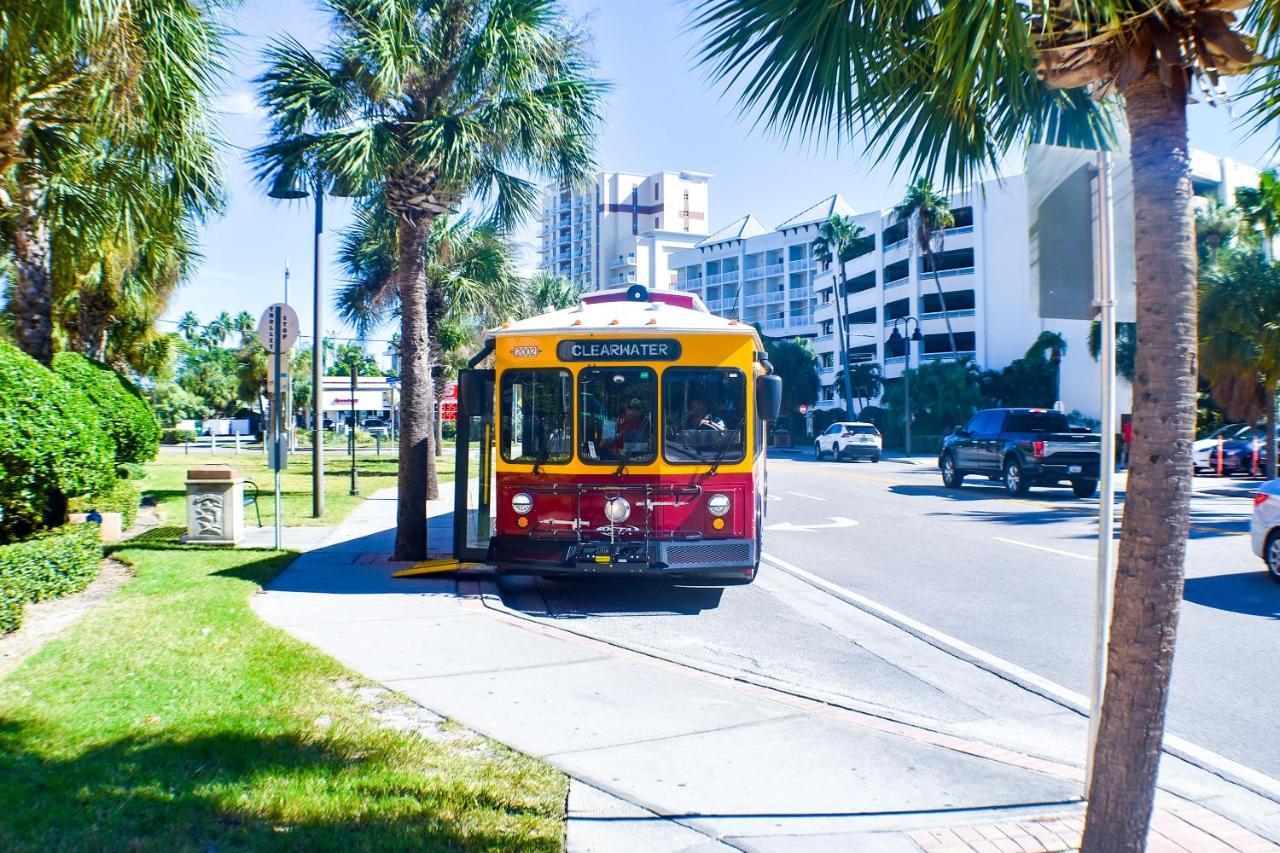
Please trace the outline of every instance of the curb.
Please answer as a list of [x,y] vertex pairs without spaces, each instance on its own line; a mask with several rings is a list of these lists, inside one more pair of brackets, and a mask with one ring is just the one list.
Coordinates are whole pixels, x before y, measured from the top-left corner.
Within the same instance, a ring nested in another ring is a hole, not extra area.
[[[1089,713],[1089,701],[1086,697],[1027,670],[984,651],[871,600],[840,587],[766,552],[762,557],[774,567],[896,627],[939,649],[1086,717]],[[1280,805],[1280,781],[1172,734],[1165,734],[1161,750],[1199,768]]]

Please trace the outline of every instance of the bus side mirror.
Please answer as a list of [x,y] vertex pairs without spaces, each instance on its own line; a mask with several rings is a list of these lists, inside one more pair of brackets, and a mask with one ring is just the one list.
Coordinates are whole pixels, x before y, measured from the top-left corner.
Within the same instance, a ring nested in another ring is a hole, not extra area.
[[783,383],[781,377],[772,374],[756,377],[756,402],[757,416],[764,421],[772,422],[777,419],[781,411]]
[[484,416],[489,414],[492,402],[491,390],[493,386],[494,370],[467,369],[459,371],[458,387],[459,403],[467,416]]

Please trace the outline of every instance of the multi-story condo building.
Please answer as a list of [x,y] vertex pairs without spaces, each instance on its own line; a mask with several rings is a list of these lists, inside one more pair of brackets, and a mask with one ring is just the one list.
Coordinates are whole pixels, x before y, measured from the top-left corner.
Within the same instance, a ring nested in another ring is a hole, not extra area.
[[581,186],[559,183],[545,187],[540,224],[540,271],[561,275],[592,291],[635,281],[659,289],[671,287],[674,281],[669,256],[694,245],[708,233],[710,175],[702,172],[660,172],[649,176],[620,172],[602,172]]
[[714,233],[692,248],[672,256],[677,288],[698,294],[712,312],[756,324],[770,336],[813,336],[815,331],[813,283],[817,266],[810,252],[820,224],[834,215],[854,215],[853,209],[841,196],[832,195],[770,230],[749,214]]
[[[1063,406],[1095,417],[1098,411],[1098,366],[1088,354],[1089,319],[1045,319],[1031,268],[1038,237],[1033,234],[1029,198],[1043,177],[1025,172],[954,194],[950,200],[955,222],[934,245],[937,276],[908,233],[908,223],[898,221],[891,210],[856,213],[838,196],[833,196],[770,231],[748,215],[674,257],[678,287],[699,294],[713,312],[758,324],[767,336],[809,336],[819,359],[820,408],[844,405],[836,316],[837,269],[823,269],[812,261],[810,245],[820,223],[834,213],[850,216],[863,230],[865,252],[845,264],[843,304],[849,363],[876,362],[886,383],[899,382],[910,355],[910,366],[956,357],[972,359],[984,369],[1000,369],[1024,354],[1042,330],[1058,332],[1069,344],[1061,364],[1060,385]],[[1194,151],[1192,160],[1193,184],[1196,194],[1233,202],[1235,186],[1257,183],[1257,171],[1229,159]],[[1117,197],[1116,234],[1132,233],[1132,205]],[[1089,288],[1092,260],[1087,254],[1079,261],[1084,287]],[[1118,394],[1122,413],[1129,410],[1129,390],[1122,381]],[[918,342],[907,341],[918,321],[921,338]],[[1054,210],[1040,209],[1040,219],[1055,219]],[[948,319],[955,342],[953,353],[947,331]],[[895,321],[904,338],[892,339]]]

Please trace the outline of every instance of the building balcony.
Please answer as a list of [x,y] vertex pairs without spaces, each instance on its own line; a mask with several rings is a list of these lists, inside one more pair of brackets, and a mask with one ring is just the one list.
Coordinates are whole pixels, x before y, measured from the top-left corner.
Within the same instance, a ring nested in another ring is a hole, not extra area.
[[740,271],[736,270],[707,275],[708,284],[713,284],[735,283],[740,280]]
[[976,357],[976,351],[960,351],[954,353],[950,352],[932,353],[922,353],[919,360],[923,361],[952,360],[954,356],[956,360],[972,359]]
[[[939,279],[951,277],[974,275],[974,267],[969,267],[965,267],[938,271],[937,276]],[[934,273],[930,271],[921,271],[921,277],[931,279],[934,277]]]
[[944,236],[953,236],[973,233],[974,228],[971,224],[966,226],[959,226],[946,229],[942,232]]
[[770,264],[764,267],[764,274],[768,276],[782,275],[785,271],[785,264],[781,263],[776,263],[774,264]]
[[786,327],[787,324],[785,318],[768,318],[763,325],[766,330],[780,330]]
[[885,246],[883,250],[885,254],[908,245],[910,241],[911,237],[907,237]]
[[609,264],[609,269],[617,269],[631,267],[635,267],[636,263],[636,258],[634,253],[630,253],[625,256],[619,256]]
[[910,277],[909,275],[902,278],[891,281],[886,281],[884,284],[884,289],[886,290],[910,283]]
[[813,293],[813,288],[809,285],[803,285],[799,286],[793,286],[790,290],[790,295],[792,299],[803,299],[811,297]]
[[785,291],[777,290],[769,291],[766,295],[768,303],[777,303],[786,301],[786,295]]
[[793,272],[800,271],[806,271],[812,268],[816,265],[812,259],[806,258],[801,259],[791,260],[787,266],[788,270]]
[[834,332],[828,332],[826,333],[820,333],[816,335],[814,339],[815,343],[819,343],[830,342],[834,340]]
[[921,321],[944,319],[950,318],[951,319],[975,316],[975,309],[958,309],[944,312],[935,312],[923,313],[919,315]]
[[766,302],[766,294],[755,294],[753,295],[748,295],[745,300],[745,305],[749,307],[764,305]]
[[750,268],[745,271],[745,279],[748,281],[764,278],[766,274],[765,267],[757,267],[753,268]]

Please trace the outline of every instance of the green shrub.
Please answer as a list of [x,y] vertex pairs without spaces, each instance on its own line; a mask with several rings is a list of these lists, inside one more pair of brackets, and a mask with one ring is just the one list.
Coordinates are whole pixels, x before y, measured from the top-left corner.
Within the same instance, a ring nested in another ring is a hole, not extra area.
[[118,477],[122,479],[137,480],[144,478],[146,474],[146,466],[140,463],[125,462],[116,465],[116,473]]
[[195,431],[189,428],[167,428],[162,431],[161,438],[163,442],[172,444],[185,443],[195,441],[197,437]]
[[94,363],[78,353],[64,352],[56,355],[53,361],[54,372],[87,397],[97,409],[104,428],[110,436],[115,448],[115,461],[125,463],[141,463],[154,458],[157,452],[160,435],[160,429],[154,413],[149,405],[130,383],[114,370]]
[[457,426],[456,421],[443,421],[441,431],[443,440],[452,440],[456,438],[457,432]]
[[28,540],[0,547],[0,635],[13,630],[20,624],[26,603],[63,596],[83,589],[95,577],[103,552],[97,524],[82,524],[59,529]]
[[139,488],[130,479],[119,479],[110,488],[99,494],[79,497],[71,501],[70,510],[77,512],[87,512],[94,509],[100,512],[120,512],[122,517],[122,530],[130,527],[136,519],[140,505],[141,495]]
[[26,536],[42,526],[55,526],[65,521],[67,499],[76,495],[99,494],[111,488],[115,480],[113,444],[89,400],[49,370],[8,343],[0,342],[0,543]]

